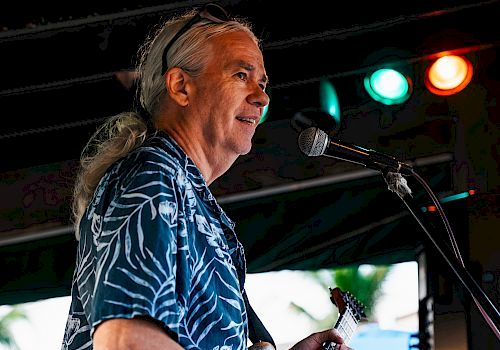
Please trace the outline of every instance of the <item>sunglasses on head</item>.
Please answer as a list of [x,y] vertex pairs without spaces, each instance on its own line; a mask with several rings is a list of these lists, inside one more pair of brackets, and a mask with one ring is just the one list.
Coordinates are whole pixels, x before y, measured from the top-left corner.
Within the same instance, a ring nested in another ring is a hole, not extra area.
[[195,24],[201,20],[206,19],[216,23],[221,23],[226,22],[231,20],[231,19],[228,13],[225,9],[218,5],[213,3],[208,3],[203,6],[201,10],[188,21],[173,37],[168,43],[166,47],[164,48],[162,56],[162,71],[161,75],[164,75],[168,69],[167,54],[169,50],[175,42]]

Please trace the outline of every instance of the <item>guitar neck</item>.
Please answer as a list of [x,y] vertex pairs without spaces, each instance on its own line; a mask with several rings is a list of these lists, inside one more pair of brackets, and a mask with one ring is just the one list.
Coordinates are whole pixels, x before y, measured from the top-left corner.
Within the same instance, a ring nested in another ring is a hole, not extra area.
[[358,320],[354,317],[350,309],[348,307],[345,312],[340,316],[336,323],[334,328],[337,329],[340,334],[344,340],[345,343],[348,344],[352,338],[356,329],[358,324]]
[[[354,317],[350,309],[348,307],[343,314],[339,317],[334,327],[339,333],[343,339],[344,343],[348,345],[353,336],[358,324],[358,320]],[[334,350],[336,343],[331,343],[324,347],[325,350]]]
[[[358,322],[362,319],[366,317],[364,310],[364,306],[349,292],[343,292],[339,287],[330,288],[331,297],[330,298],[334,305],[336,305],[340,313],[340,315],[334,327],[338,332],[342,338],[345,344],[349,344],[357,327]],[[328,350],[333,350],[337,347],[335,343],[323,343],[323,349]]]

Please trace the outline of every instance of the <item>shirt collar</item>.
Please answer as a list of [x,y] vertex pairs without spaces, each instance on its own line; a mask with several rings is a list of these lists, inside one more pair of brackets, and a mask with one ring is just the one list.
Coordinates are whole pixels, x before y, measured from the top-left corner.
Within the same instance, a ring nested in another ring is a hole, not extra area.
[[219,214],[222,222],[234,231],[235,224],[227,215],[219,205],[208,187],[208,186],[199,169],[191,159],[170,135],[160,129],[150,140],[152,146],[158,146],[162,148],[178,162],[181,168],[183,168],[188,179],[193,185],[193,187],[203,200],[209,203],[214,211]]

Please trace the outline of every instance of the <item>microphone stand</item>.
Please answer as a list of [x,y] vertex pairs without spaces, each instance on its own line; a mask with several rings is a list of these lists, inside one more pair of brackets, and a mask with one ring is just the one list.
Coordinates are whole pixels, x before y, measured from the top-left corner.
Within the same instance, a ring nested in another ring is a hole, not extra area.
[[436,249],[439,252],[450,267],[455,275],[471,295],[479,309],[482,315],[498,339],[500,340],[500,336],[498,328],[500,324],[500,314],[498,310],[481,288],[476,282],[465,268],[453,254],[449,246],[437,235],[433,235],[424,223],[423,218],[419,217],[420,209],[410,195],[411,191],[406,184],[406,180],[398,173],[392,173],[386,169],[382,169],[383,176],[388,185],[389,190],[396,193],[400,198],[421,227]]
[[[481,288],[471,276],[466,269],[455,241],[452,230],[436,196],[422,178],[408,165],[393,158],[377,152],[352,145],[343,144],[331,141],[325,132],[315,127],[311,127],[302,131],[299,136],[299,147],[303,153],[309,156],[325,155],[363,165],[367,167],[381,171],[390,191],[397,193],[435,247],[470,294],[482,315],[494,333],[498,340],[500,340],[500,314],[498,310]],[[439,210],[449,235],[453,250],[438,236],[431,233],[424,223],[423,219],[419,217],[420,210],[416,203],[408,198],[411,193],[411,189],[407,185],[406,181],[401,174],[411,175],[422,184]],[[333,149],[331,153],[325,151],[333,144]]]

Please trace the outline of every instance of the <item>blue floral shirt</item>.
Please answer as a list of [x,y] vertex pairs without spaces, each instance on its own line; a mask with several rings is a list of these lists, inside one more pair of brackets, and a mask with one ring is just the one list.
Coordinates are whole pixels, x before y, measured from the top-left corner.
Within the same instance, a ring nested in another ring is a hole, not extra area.
[[92,335],[95,327],[105,320],[116,318],[148,317],[155,320],[185,349],[233,350],[246,348],[247,332],[247,316],[242,295],[245,272],[244,249],[234,234],[234,224],[219,206],[207,186],[199,170],[178,145],[165,133],[160,132],[136,150],[113,165],[101,180],[80,224],[81,237],[79,244],[71,294],[72,298],[62,349],[92,349]]

